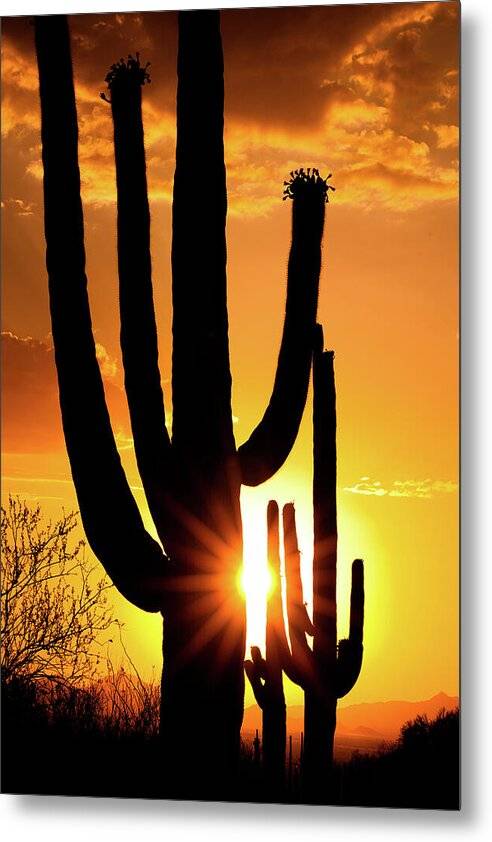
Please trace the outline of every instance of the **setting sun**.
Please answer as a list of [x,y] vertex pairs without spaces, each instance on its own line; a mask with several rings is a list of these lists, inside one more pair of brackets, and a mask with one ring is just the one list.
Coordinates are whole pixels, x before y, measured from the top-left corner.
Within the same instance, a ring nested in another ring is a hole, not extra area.
[[255,528],[244,535],[244,563],[239,575],[240,589],[246,600],[247,620],[247,638],[250,643],[258,645],[264,641],[265,631],[266,603],[272,590],[273,582],[271,571],[267,561],[266,540],[263,536],[263,531],[255,524]]

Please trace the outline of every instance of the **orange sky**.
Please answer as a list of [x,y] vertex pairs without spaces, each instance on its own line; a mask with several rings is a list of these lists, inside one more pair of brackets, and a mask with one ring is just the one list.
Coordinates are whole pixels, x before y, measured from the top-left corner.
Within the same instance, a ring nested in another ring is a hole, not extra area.
[[[338,402],[339,636],[346,634],[350,562],[357,555],[366,561],[365,657],[361,677],[345,702],[428,697],[439,691],[458,693],[458,8],[454,2],[428,3],[225,11],[222,16],[226,90],[226,157],[229,199],[228,240],[228,288],[235,433],[239,445],[262,415],[271,387],[281,331],[290,230],[290,203],[281,201],[283,179],[294,165],[315,165],[333,172],[334,193],[327,211],[318,319],[324,324],[326,346],[335,348]],[[12,492],[40,503],[49,516],[76,505],[61,434],[50,330],[43,236],[39,121],[32,27],[26,18],[2,20],[2,313],[3,317],[2,496]],[[95,333],[115,431],[136,498],[146,512],[132,450],[118,341],[115,185],[110,108],[99,97],[109,64],[137,48],[151,64],[152,84],[144,90],[144,114],[152,222],[153,276],[159,331],[161,372],[169,419],[171,410],[170,201],[174,163],[176,13],[144,13],[136,15],[84,15],[70,18],[78,104],[89,285]],[[246,565],[259,571],[267,500],[296,501],[306,592],[312,548],[311,475],[311,413],[309,401],[298,440],[286,465],[267,485],[243,492]],[[130,652],[145,675],[160,667],[160,619],[143,615],[115,595],[115,612],[125,623]],[[261,605],[249,605],[249,641],[262,642]],[[205,172],[196,200],[206,214],[208,185]],[[289,685],[288,700],[299,702],[301,693]]]

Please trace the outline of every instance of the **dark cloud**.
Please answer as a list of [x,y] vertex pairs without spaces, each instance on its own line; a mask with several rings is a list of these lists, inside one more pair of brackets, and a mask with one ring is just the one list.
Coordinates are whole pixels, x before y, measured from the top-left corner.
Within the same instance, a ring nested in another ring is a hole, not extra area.
[[388,44],[388,73],[394,85],[394,92],[391,110],[391,126],[400,134],[405,134],[416,140],[426,140],[432,144],[428,134],[427,123],[458,123],[457,75],[454,76],[454,83],[450,84],[449,72],[456,72],[458,61],[459,33],[456,20],[457,8],[455,3],[437,3],[429,21],[413,24],[394,33]]
[[339,6],[243,10],[230,10],[223,12],[222,27],[226,65],[226,81],[227,107],[230,114],[244,120],[274,124],[284,127],[316,127],[321,121],[325,107],[331,96],[331,91],[322,85],[323,79],[335,69],[354,38],[358,38],[365,29],[384,15],[382,7],[376,4],[351,7]]
[[[352,98],[358,83],[349,77],[354,74],[383,83],[390,82],[395,87],[394,110],[399,119],[415,117],[415,107],[420,111],[438,99],[446,71],[457,67],[458,51],[457,4],[453,2],[434,3],[368,4],[341,6],[224,10],[221,17],[225,61],[226,101],[228,113],[233,117],[283,126],[316,125],[333,91],[323,83],[327,79],[338,80]],[[104,78],[111,63],[122,55],[138,50],[151,62],[152,88],[145,94],[163,110],[175,109],[177,18],[176,12],[143,13],[138,14],[72,15],[70,19],[74,63],[78,77],[93,93],[95,102],[104,85]],[[4,33],[23,54],[33,54],[32,28],[26,18],[4,20]],[[377,52],[382,53],[379,61],[367,63]],[[452,122],[450,109],[441,122]]]

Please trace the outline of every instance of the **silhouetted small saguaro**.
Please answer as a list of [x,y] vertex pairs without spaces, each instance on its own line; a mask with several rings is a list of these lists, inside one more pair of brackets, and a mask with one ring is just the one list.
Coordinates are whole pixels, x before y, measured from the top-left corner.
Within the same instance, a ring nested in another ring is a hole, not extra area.
[[260,764],[260,743],[259,732],[256,728],[255,737],[253,743],[253,751],[254,761],[257,766]]
[[288,791],[291,796],[292,793],[292,773],[293,755],[292,748],[293,750],[292,739],[292,733],[289,736],[289,742],[288,765]]
[[[323,332],[318,324],[313,360],[313,381],[314,389],[313,412],[313,504],[314,526],[313,583],[313,623],[309,620],[304,603],[294,505],[288,503],[283,510],[284,545],[287,589],[287,609],[291,650],[284,667],[287,674],[305,690],[304,740],[302,750],[303,793],[306,800],[325,801],[329,798],[329,782],[332,765],[337,701],[352,689],[360,673],[363,649],[364,591],[363,562],[358,559],[353,562],[349,638],[337,643],[336,573],[337,567],[336,450],[336,397],[332,351],[323,351]],[[312,650],[306,637],[313,636]]]
[[[159,369],[151,274],[148,207],[141,101],[142,85],[149,80],[148,67],[132,56],[113,64],[107,78],[113,118],[118,199],[118,251],[122,358],[137,463],[152,517],[166,555],[145,529],[121,465],[105,401],[92,331],[85,271],[84,233],[78,162],[78,132],[68,26],[64,16],[47,16],[34,19],[40,86],[46,242],[52,326],[65,439],[84,527],[91,547],[122,594],[140,608],[164,614],[161,731],[168,791],[179,795],[228,796],[238,763],[244,691],[245,610],[235,587],[242,560],[242,530],[239,497],[241,483],[254,486],[270,478],[287,458],[297,434],[307,394],[317,302],[325,208],[329,187],[317,172],[297,170],[286,185],[286,197],[292,198],[292,240],[288,266],[286,312],[275,380],[267,410],[248,440],[237,449],[233,436],[226,285],[226,222],[227,200],[223,137],[224,78],[219,12],[210,10],[179,13],[176,170],[174,178],[172,256],[173,342],[172,377],[173,407],[172,440],[167,433]],[[205,173],[207,190],[198,207],[197,195]]]
[[280,569],[279,534],[279,511],[277,503],[272,500],[267,505],[268,562],[271,580],[270,592],[267,601],[265,658],[263,658],[259,648],[255,646],[251,649],[252,660],[245,662],[245,669],[257,702],[262,711],[263,763],[268,796],[274,800],[281,797],[285,788],[286,716],[286,705],[283,686],[283,667],[287,645],[283,614]]

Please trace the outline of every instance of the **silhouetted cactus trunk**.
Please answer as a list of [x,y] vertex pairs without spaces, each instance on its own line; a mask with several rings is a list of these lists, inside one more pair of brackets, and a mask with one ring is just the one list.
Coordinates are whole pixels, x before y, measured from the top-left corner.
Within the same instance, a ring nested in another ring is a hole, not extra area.
[[[179,576],[185,587],[183,598],[173,598],[165,615],[162,696],[162,729],[165,743],[173,746],[173,755],[186,742],[186,757],[192,757],[200,743],[205,752],[200,778],[207,777],[207,759],[216,762],[225,775],[218,775],[218,791],[228,793],[239,753],[239,736],[243,712],[244,680],[239,664],[245,643],[245,608],[238,600],[237,578],[242,560],[242,530],[239,498],[241,479],[233,434],[226,295],[226,253],[225,230],[227,202],[223,142],[223,64],[218,12],[180,13],[179,22],[176,169],[174,182],[172,258],[173,294],[173,459],[176,466],[171,486],[172,498],[164,536],[166,549],[179,569]],[[214,743],[203,746],[203,722],[213,723]],[[197,202],[197,193],[205,181],[209,186],[204,204]],[[175,722],[183,721],[183,731],[176,733]]]
[[164,613],[161,725],[168,795],[228,797],[234,780],[243,710],[245,611],[237,591],[237,576],[243,558],[239,495],[241,482],[255,484],[269,478],[285,460],[296,436],[305,401],[316,310],[327,183],[317,176],[298,175],[292,180],[293,236],[288,274],[286,316],[277,373],[268,409],[247,443],[237,450],[233,437],[227,319],[225,226],[227,205],[223,144],[223,64],[218,11],[179,13],[179,29],[176,168],[173,204],[173,443],[166,430],[158,363],[157,340],[152,293],[148,206],[140,90],[147,73],[136,58],[112,66],[107,78],[113,114],[118,195],[118,262],[120,282],[121,342],[126,388],[138,466],[154,523],[168,557],[146,532],[123,471],[112,432],[94,348],[86,286],[83,224],[77,154],[77,124],[67,21],[59,16],[37,18],[35,24],[41,98],[46,240],[53,333],[65,437],[83,522],[91,546],[120,591],[142,609]]
[[337,461],[336,452],[336,398],[333,362],[334,352],[323,352],[322,336],[313,356],[313,505],[314,527],[313,584],[313,656],[315,680],[307,685],[305,696],[304,782],[307,790],[315,795],[322,781],[327,781],[332,765],[334,736],[336,724],[337,611],[336,598],[337,568],[337,515],[336,492]]
[[[176,170],[174,183],[172,260],[173,278],[173,430],[172,449],[165,432],[162,394],[157,361],[157,342],[152,294],[148,206],[140,90],[148,77],[147,67],[140,66],[139,56],[114,64],[107,76],[114,126],[118,203],[118,258],[120,285],[121,337],[126,387],[138,465],[154,521],[177,575],[167,581],[172,597],[165,604],[161,731],[165,750],[173,759],[166,790],[186,794],[216,792],[227,797],[239,751],[239,733],[243,709],[244,678],[240,666],[244,643],[244,612],[238,598],[236,581],[242,557],[241,521],[239,504],[240,476],[232,425],[226,294],[226,193],[223,142],[223,65],[217,14],[181,15],[179,31]],[[210,186],[205,214],[195,212],[197,191],[206,172]]]
[[277,800],[283,796],[285,784],[286,720],[286,706],[283,685],[282,659],[285,633],[282,606],[279,542],[279,517],[278,506],[273,500],[268,503],[268,556],[272,580],[267,604],[265,689],[267,699],[263,709],[263,743],[265,771],[272,800]]

